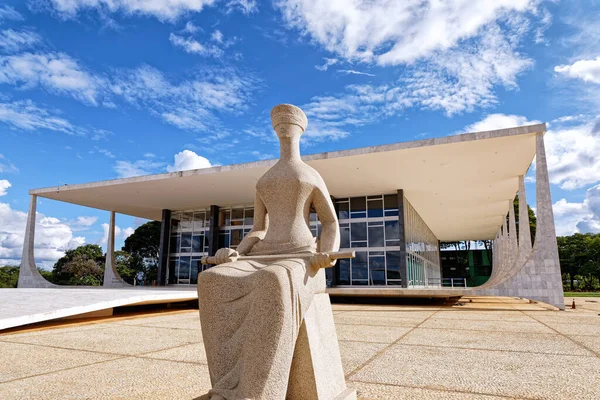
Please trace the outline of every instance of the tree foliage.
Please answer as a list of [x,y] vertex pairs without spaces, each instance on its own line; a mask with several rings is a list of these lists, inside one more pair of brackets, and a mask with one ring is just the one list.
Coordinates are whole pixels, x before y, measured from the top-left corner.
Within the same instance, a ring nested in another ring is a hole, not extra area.
[[101,246],[94,244],[89,244],[80,246],[75,249],[67,250],[64,256],[56,262],[52,271],[52,282],[62,285],[91,285],[93,286],[102,284],[103,268],[105,259]]
[[570,291],[581,290],[600,290],[600,234],[586,234],[576,233],[570,236],[558,237],[557,239],[561,268],[562,274],[568,279]]
[[157,259],[159,256],[161,222],[157,221],[150,221],[138,227],[125,241],[122,249],[128,253],[143,258],[152,258]]
[[0,268],[0,288],[15,288],[17,287],[19,271],[19,267],[15,266],[4,266]]

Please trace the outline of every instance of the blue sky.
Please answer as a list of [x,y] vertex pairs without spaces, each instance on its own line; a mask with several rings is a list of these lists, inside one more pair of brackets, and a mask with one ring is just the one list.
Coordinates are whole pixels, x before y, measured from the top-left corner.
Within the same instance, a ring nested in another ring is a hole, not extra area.
[[[600,40],[600,1],[497,0],[493,1],[438,1],[279,0],[267,3],[251,0],[4,0],[0,6],[0,264],[19,264],[29,189],[249,161],[277,156],[277,143],[270,127],[268,112],[276,103],[293,103],[303,108],[310,120],[301,151],[308,153],[337,150],[541,122],[550,124],[546,140],[558,234],[600,231]],[[36,256],[39,265],[49,268],[65,249],[84,243],[103,243],[108,212],[39,199]],[[143,221],[118,215],[118,245]],[[533,205],[534,185],[528,184],[528,197]]]

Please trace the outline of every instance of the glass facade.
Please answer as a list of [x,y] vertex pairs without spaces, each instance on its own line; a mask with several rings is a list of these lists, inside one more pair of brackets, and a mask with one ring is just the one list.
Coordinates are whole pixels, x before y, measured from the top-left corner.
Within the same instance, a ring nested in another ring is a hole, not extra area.
[[168,284],[196,284],[198,272],[202,271],[202,266],[200,262],[201,257],[208,254],[209,210],[198,210],[196,211],[173,212],[171,218],[171,232],[169,246],[169,263],[167,277]]
[[409,287],[415,287],[440,286],[441,284],[439,245],[437,238],[413,207],[408,200],[404,196],[404,214],[407,264],[407,278]]
[[[356,251],[356,258],[338,260],[337,277],[333,277],[334,269],[326,269],[328,284],[335,281],[336,286],[365,286],[376,285],[401,286],[401,252],[398,198],[397,194],[336,198],[335,205],[338,215],[341,239],[340,250],[351,249]],[[208,254],[209,210],[172,212],[171,235],[169,254],[168,284],[197,284],[197,273],[202,271],[201,257]],[[404,198],[404,212],[406,232],[406,255],[408,267],[408,286],[423,286],[434,285],[440,279],[438,242],[431,231],[414,210],[408,201]],[[218,248],[229,247],[235,249],[244,237],[253,227],[254,217],[253,207],[220,208],[218,222],[219,229]],[[310,215],[310,227],[315,238],[321,235],[321,225],[314,210]]]
[[400,252],[398,210],[397,194],[387,195],[366,196],[337,199],[336,204],[340,228],[341,241],[340,249],[356,249],[356,257],[352,259],[344,259],[338,260],[338,270],[337,285],[363,286],[370,285],[401,285],[400,270]]

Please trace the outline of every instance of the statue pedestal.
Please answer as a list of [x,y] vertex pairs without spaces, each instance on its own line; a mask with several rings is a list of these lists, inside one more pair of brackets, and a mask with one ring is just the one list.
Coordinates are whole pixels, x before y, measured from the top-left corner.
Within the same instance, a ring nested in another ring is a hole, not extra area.
[[346,386],[330,300],[328,294],[323,293],[314,295],[310,308],[306,313],[296,342],[291,369],[286,399],[291,400],[356,400],[356,390]]

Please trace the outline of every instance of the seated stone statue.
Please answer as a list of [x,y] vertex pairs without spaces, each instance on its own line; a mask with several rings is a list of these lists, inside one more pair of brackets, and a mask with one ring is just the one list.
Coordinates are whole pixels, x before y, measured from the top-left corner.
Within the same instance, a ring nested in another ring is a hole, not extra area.
[[[257,181],[254,211],[254,226],[235,250],[227,248],[218,249],[213,262],[218,265],[201,273],[198,280],[198,295],[203,338],[209,367],[212,389],[202,398],[215,400],[262,399],[285,399],[295,346],[303,320],[316,294],[325,292],[326,284],[324,269],[335,264],[328,253],[339,250],[339,229],[336,214],[326,186],[319,173],[301,160],[299,146],[301,136],[307,125],[307,118],[300,108],[286,104],[275,106],[271,112],[272,125],[280,141],[280,160]],[[318,240],[310,233],[309,218],[311,208],[315,209],[322,226],[322,234]],[[281,259],[267,260],[239,257],[258,255],[282,255]],[[335,341],[335,329],[332,335]]]

